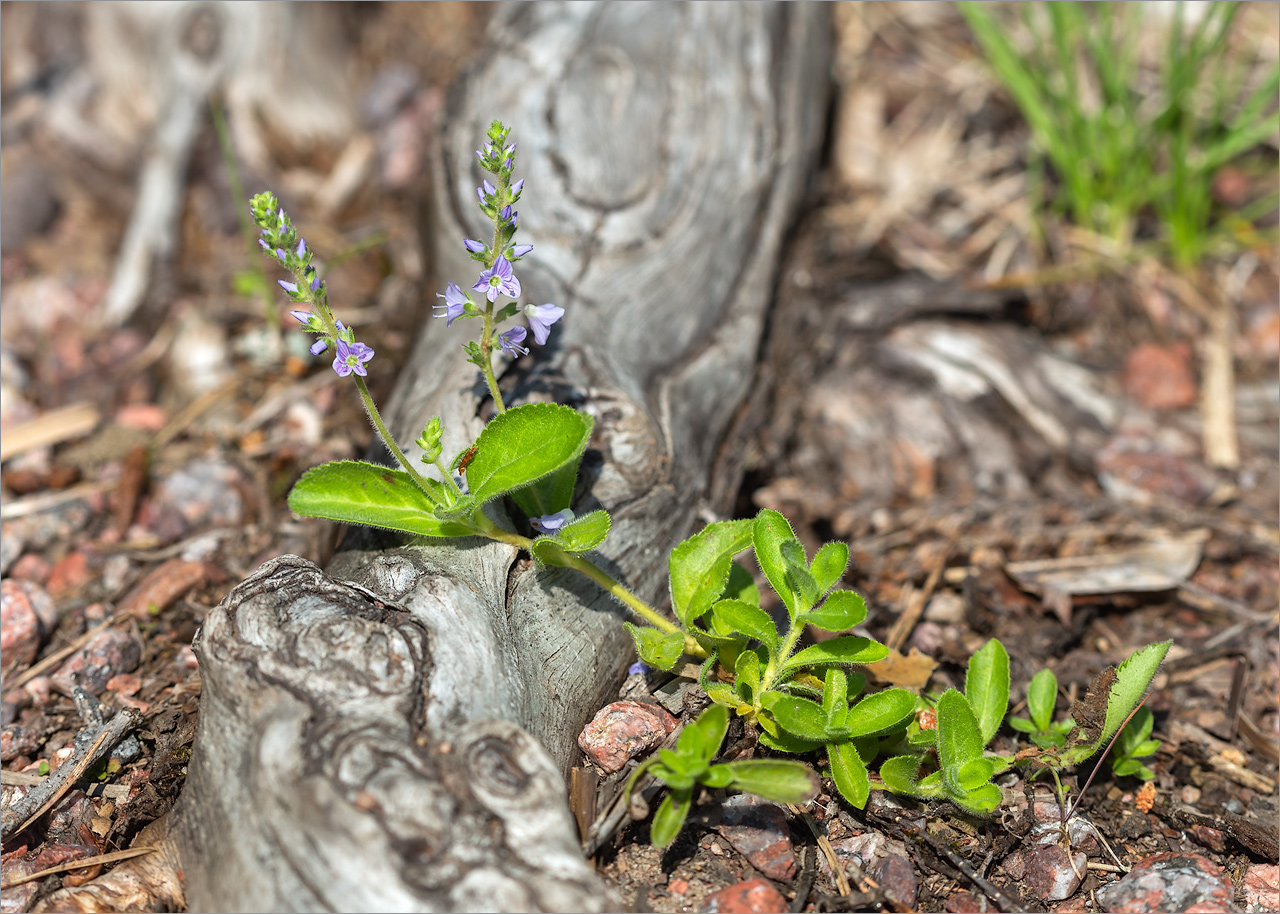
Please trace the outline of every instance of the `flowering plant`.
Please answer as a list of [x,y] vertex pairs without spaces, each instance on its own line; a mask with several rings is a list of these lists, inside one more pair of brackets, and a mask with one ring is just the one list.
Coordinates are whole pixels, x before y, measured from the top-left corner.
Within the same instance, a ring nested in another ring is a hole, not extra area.
[[[673,622],[602,570],[587,554],[605,542],[611,519],[603,509],[576,516],[571,505],[580,458],[591,436],[593,419],[554,402],[507,406],[492,370],[494,349],[513,359],[528,354],[527,338],[542,346],[566,311],[556,304],[519,304],[523,289],[515,270],[533,246],[514,242],[524,179],[512,181],[517,149],[507,127],[495,120],[476,158],[487,175],[477,189],[478,206],[493,224],[492,240],[463,239],[463,246],[481,269],[469,292],[450,281],[433,309],[449,329],[459,320],[479,320],[479,333],[463,347],[484,378],[497,412],[475,440],[446,463],[442,458],[442,422],[433,417],[416,440],[423,469],[414,465],[390,435],[364,382],[374,351],[333,315],[307,246],[271,193],[254,196],[251,207],[263,250],[293,276],[279,283],[297,308],[290,312],[316,340],[311,353],[333,352],[333,371],[353,380],[374,427],[398,465],[395,469],[357,460],[328,463],[306,472],[289,495],[289,506],[298,514],[434,537],[484,536],[528,551],[539,565],[574,567],[624,603],[641,624],[628,624],[640,658],[647,666],[668,671],[689,660],[716,708],[694,723],[677,745],[644,765],[674,792],[662,806],[652,837],[663,845],[675,837],[692,802],[694,785],[731,786],[800,803],[816,795],[817,783],[809,767],[792,760],[714,765],[731,710],[746,721],[766,748],[789,753],[823,752],[837,791],[854,806],[864,807],[873,784],[867,768],[882,754],[892,755],[882,770],[883,785],[903,793],[945,797],[976,813],[995,809],[1001,793],[989,778],[1015,761],[984,757],[983,749],[1002,723],[1008,703],[1008,658],[998,643],[975,656],[965,695],[952,689],[937,702],[937,731],[922,732],[915,718],[925,700],[900,687],[865,694],[867,677],[848,668],[884,659],[890,650],[868,637],[850,633],[867,615],[862,596],[838,587],[850,560],[846,543],[826,543],[810,559],[783,515],[764,509],[754,518],[713,523],[674,548],[668,561]],[[783,632],[762,607],[760,591],[735,557],[749,549],[787,614]],[[524,512],[537,536],[531,538],[501,526],[485,513],[486,504],[508,497]],[[1133,711],[1163,654],[1128,677],[1125,714]],[[836,635],[802,649],[801,637],[809,626]],[[932,752],[941,760],[939,772],[919,776]],[[1053,762],[1083,759],[1078,748],[1060,751]],[[499,328],[521,314],[527,324]]]

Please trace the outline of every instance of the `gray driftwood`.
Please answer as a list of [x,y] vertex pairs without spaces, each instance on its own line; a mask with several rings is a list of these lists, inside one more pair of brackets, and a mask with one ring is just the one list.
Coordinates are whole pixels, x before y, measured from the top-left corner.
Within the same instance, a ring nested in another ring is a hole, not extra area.
[[[198,734],[184,791],[171,816],[166,847],[177,846],[191,910],[603,910],[620,908],[581,856],[563,785],[583,722],[614,695],[632,651],[620,607],[588,581],[564,570],[539,571],[514,548],[475,540],[342,552],[325,572],[294,556],[267,563],[209,615],[196,642],[204,683]],[[452,101],[435,166],[438,283],[471,284],[477,266],[462,255],[461,237],[486,237],[475,204],[474,151],[493,116],[514,126],[527,191],[519,206],[522,234],[536,249],[519,267],[527,301],[559,303],[567,312],[549,347],[504,368],[509,403],[555,398],[593,414],[596,432],[584,462],[579,508],[607,507],[615,523],[600,560],[644,598],[662,605],[667,550],[691,531],[698,515],[726,509],[739,464],[732,429],[751,389],[782,241],[814,163],[826,102],[828,9],[811,4],[544,4],[503,6],[491,26],[488,62],[469,75]],[[412,441],[430,415],[442,415],[455,448],[482,428],[476,371],[461,358],[465,328],[428,322],[388,412],[401,441]]]

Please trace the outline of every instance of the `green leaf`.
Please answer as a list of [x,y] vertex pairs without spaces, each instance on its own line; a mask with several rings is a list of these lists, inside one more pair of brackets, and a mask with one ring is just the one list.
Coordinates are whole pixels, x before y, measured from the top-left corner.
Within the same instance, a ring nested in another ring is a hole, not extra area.
[[937,746],[941,770],[950,792],[964,793],[957,780],[958,772],[966,763],[982,757],[983,743],[976,717],[965,696],[954,689],[948,689],[939,699],[937,706]]
[[860,756],[852,744],[848,742],[829,743],[826,748],[830,767],[830,773],[837,788],[843,797],[856,808],[864,809],[869,796],[870,784],[867,770]]
[[809,765],[796,761],[768,759],[757,759],[731,762],[723,766],[729,769],[733,776],[733,786],[775,802],[801,804],[813,799],[820,790],[820,781]]
[[863,664],[875,662],[889,655],[888,648],[878,642],[859,636],[841,636],[811,646],[796,653],[782,665],[781,672],[806,666],[820,666],[832,664]]
[[594,549],[604,541],[609,531],[611,522],[608,513],[603,510],[595,510],[566,524],[553,535],[538,536],[529,547],[535,558],[546,564],[559,564],[555,556],[549,557],[539,553],[547,545],[553,545],[566,553],[578,553]]
[[566,466],[575,466],[591,437],[593,418],[568,407],[546,402],[514,407],[496,416],[489,422],[476,440],[476,452],[467,470],[467,479],[471,493],[481,503],[526,487]]
[[[475,531],[464,524],[440,520],[434,515],[441,504],[427,496],[406,472],[359,461],[340,461],[320,465],[305,473],[290,492],[288,503],[291,510],[300,515],[388,529],[425,536],[446,537],[474,535]],[[428,480],[438,487],[437,491],[443,491],[443,484]]]
[[971,656],[966,674],[965,697],[976,716],[984,745],[990,742],[998,730],[1008,708],[1010,681],[1010,668],[1008,654],[1001,643],[993,638]]
[[1144,707],[1138,709],[1125,727],[1116,743],[1116,750],[1118,754],[1126,756],[1134,756],[1138,747],[1148,740],[1153,728],[1154,716],[1148,708]]
[[650,829],[650,837],[652,845],[659,848],[665,848],[672,843],[682,828],[691,807],[693,792],[691,788],[679,791],[672,790],[663,800],[655,814]]
[[[1034,675],[1028,686],[1027,698],[1028,712],[1037,729],[1041,731],[1048,731],[1052,721],[1052,717],[1057,699],[1057,681],[1053,672],[1047,668],[1041,670]],[[1022,732],[1031,732],[1029,729]]]
[[845,720],[845,726],[853,736],[883,735],[898,729],[913,716],[917,697],[905,689],[891,688],[869,695],[850,708]]
[[782,729],[800,738],[815,741],[824,741],[827,737],[826,717],[821,706],[808,699],[771,692],[761,698],[773,718]]
[[1028,718],[1014,717],[1010,717],[1007,721],[1011,728],[1017,731],[1027,734],[1045,732],[1038,725]]
[[704,710],[695,721],[687,725],[677,741],[677,746],[680,751],[694,754],[704,770],[718,752],[728,728],[728,713],[724,705],[714,704]]
[[743,650],[736,660],[734,669],[735,677],[735,687],[739,695],[748,703],[754,703],[754,699],[759,691],[761,676],[761,662],[758,654],[753,650]]
[[849,557],[849,547],[843,542],[828,542],[818,549],[810,566],[810,570],[816,580],[819,591],[824,594],[840,581],[848,565]]
[[[797,754],[804,754],[820,748],[823,740],[805,740],[781,729],[775,720],[767,714],[762,714],[757,718],[757,722],[760,727],[759,739],[762,745],[775,750]],[[767,692],[762,695],[763,699],[780,693],[775,692]]]
[[695,776],[686,770],[686,761],[668,749],[660,749],[659,758],[667,760],[656,762],[650,766],[649,771],[654,777],[660,780],[674,790],[683,790],[692,788],[696,782]]
[[789,523],[783,515],[771,509],[762,509],[757,515],[751,527],[752,540],[758,564],[772,587],[787,608],[790,617],[794,619],[797,611],[797,599],[787,574],[795,567],[783,557],[783,545],[792,542],[799,544]]
[[850,591],[835,591],[829,595],[823,605],[803,615],[803,621],[828,632],[839,632],[848,630],[859,624],[865,619],[867,612],[864,599],[859,595]]
[[732,771],[727,764],[719,764],[710,766],[706,773],[700,779],[700,783],[712,788],[725,788],[733,784],[733,776]]
[[986,815],[998,808],[1003,799],[1003,793],[997,785],[989,783],[985,785],[950,798],[958,805],[973,813],[980,815]]
[[684,637],[682,631],[664,632],[648,627],[636,626],[630,623],[624,623],[633,636],[639,658],[650,667],[668,671],[673,669],[684,649]]
[[733,556],[745,550],[750,544],[751,522],[745,519],[710,524],[698,533],[676,546],[669,557],[669,571],[673,610],[684,626],[688,627],[696,619],[708,611],[724,591],[730,576]]
[[[728,582],[722,594],[724,599],[737,600],[758,607],[760,603],[760,594],[757,585],[749,572],[735,561],[731,563]],[[748,542],[750,530],[747,526]]]
[[574,460],[526,487],[512,493],[512,498],[528,518],[534,518],[557,512],[570,506],[577,479],[578,461]]
[[784,540],[780,545],[779,551],[786,565],[785,573],[788,586],[796,596],[796,612],[806,612],[817,603],[821,595],[815,578],[809,570],[804,549],[799,540]]
[[727,631],[738,632],[760,641],[765,645],[771,656],[776,656],[778,647],[778,636],[776,627],[771,617],[757,605],[753,605],[739,600],[719,600],[712,607],[712,619],[718,621]]
[[984,757],[970,760],[959,767],[955,774],[956,782],[961,789],[966,792],[980,788],[990,780],[995,770],[995,764],[993,760]]
[[1115,671],[1113,678],[1104,673],[1090,688],[1084,699],[1073,710],[1073,716],[1079,721],[1086,720],[1085,714],[1091,713],[1089,705],[1098,699],[1094,692],[1111,680],[1107,691],[1105,716],[1101,730],[1096,737],[1063,753],[1064,760],[1070,765],[1087,759],[1105,745],[1145,698],[1147,690],[1172,642],[1166,641],[1139,649],[1122,663]]
[[890,790],[896,793],[911,795],[916,792],[916,779],[920,766],[920,757],[912,755],[906,755],[890,758],[881,763],[879,772],[881,779]]
[[822,701],[822,709],[826,717],[826,728],[829,733],[844,731],[848,708],[847,688],[848,684],[847,677],[843,669],[837,666],[831,666],[826,671]]

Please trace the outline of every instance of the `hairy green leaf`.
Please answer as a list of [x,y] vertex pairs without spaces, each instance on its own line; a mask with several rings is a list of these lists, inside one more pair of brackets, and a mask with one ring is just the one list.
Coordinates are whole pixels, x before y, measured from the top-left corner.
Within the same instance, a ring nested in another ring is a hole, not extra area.
[[913,716],[917,697],[903,688],[890,688],[867,696],[850,708],[845,720],[845,727],[855,736],[877,736],[887,734],[903,726]]
[[879,772],[881,779],[890,790],[897,793],[910,795],[916,793],[916,778],[919,771],[921,758],[910,754],[887,759],[881,763]]
[[[752,576],[748,571],[735,561],[731,563],[729,578],[722,594],[724,599],[737,600],[755,606],[760,606],[760,595],[759,590]],[[748,538],[750,529],[748,525]]]
[[703,771],[719,751],[728,727],[728,711],[723,705],[713,704],[704,710],[696,720],[686,726],[677,742],[678,749],[694,753]]
[[611,523],[608,513],[603,510],[596,510],[575,519],[566,524],[553,535],[538,536],[529,547],[536,560],[546,564],[560,564],[563,560],[545,547],[554,546],[566,553],[578,553],[594,549],[604,541],[609,531]]
[[682,828],[692,804],[693,790],[690,788],[679,791],[672,790],[663,800],[655,814],[650,829],[650,840],[654,847],[664,848],[672,843]]
[[863,597],[851,591],[835,591],[829,595],[821,606],[805,614],[803,618],[805,622],[825,631],[836,632],[846,631],[861,623],[865,619],[867,612]]
[[954,689],[948,689],[939,699],[937,706],[937,746],[940,766],[949,793],[960,794],[964,793],[957,780],[958,772],[966,763],[982,757],[983,743],[976,717],[965,696]]
[[306,472],[290,492],[288,503],[291,510],[300,515],[394,530],[423,536],[444,537],[473,535],[476,531],[461,523],[440,520],[434,515],[444,500],[443,484],[428,480],[441,493],[438,500],[433,500],[419,488],[408,473],[361,461],[340,461],[320,465]]
[[782,665],[782,672],[807,666],[822,666],[832,664],[863,664],[875,662],[889,655],[888,648],[878,642],[859,636],[842,636],[813,645],[798,652]]
[[511,493],[512,498],[529,519],[555,513],[570,506],[577,478],[578,462],[574,460],[528,486]]
[[497,415],[489,422],[476,440],[476,451],[467,470],[467,480],[471,492],[479,502],[484,503],[501,495],[524,488],[564,467],[575,466],[591,437],[593,418],[568,407],[550,403],[537,403],[513,407]]
[[1008,654],[1001,643],[993,638],[971,656],[966,673],[965,697],[977,718],[983,744],[989,743],[998,730],[1008,708],[1010,681],[1010,667]]
[[849,547],[843,542],[828,542],[818,549],[810,566],[810,570],[816,580],[819,591],[824,594],[840,581],[848,565],[849,557]]
[[754,759],[727,763],[724,767],[729,768],[733,776],[733,786],[775,802],[801,804],[813,799],[821,789],[819,779],[809,766],[797,761],[769,759]]
[[775,692],[769,692],[760,697],[773,718],[782,729],[795,736],[812,741],[822,741],[827,738],[826,717],[821,706],[811,700]]
[[859,754],[851,743],[847,742],[829,743],[826,747],[830,768],[830,773],[837,788],[843,797],[856,808],[861,809],[865,807],[870,791],[870,785],[867,770]]
[[840,732],[844,731],[848,708],[847,688],[848,684],[847,676],[840,666],[827,667],[822,698],[822,709],[826,717],[826,726],[828,733]]
[[771,509],[762,509],[757,515],[752,525],[752,541],[759,566],[772,587],[786,607],[791,618],[795,617],[797,610],[797,597],[788,578],[788,573],[794,566],[783,557],[784,544],[793,542],[799,544],[789,523],[783,515]]
[[771,656],[776,656],[778,645],[778,636],[776,627],[771,617],[757,605],[753,605],[739,600],[721,600],[712,606],[712,618],[730,631],[738,632],[761,641],[767,648]]
[[1028,686],[1027,703],[1030,718],[1039,731],[1048,731],[1050,726],[1057,698],[1057,680],[1053,672],[1047,668],[1041,670],[1034,675]]
[[743,650],[739,655],[735,663],[735,686],[740,696],[749,703],[754,703],[754,699],[760,688],[761,672],[761,662],[758,654],[753,650]]
[[682,632],[678,631],[664,633],[646,626],[636,626],[630,623],[624,623],[633,636],[639,658],[648,666],[663,670],[672,670],[684,650],[684,637]]
[[669,572],[673,609],[677,617],[687,628],[695,620],[709,610],[724,591],[729,580],[733,557],[751,545],[751,522],[744,519],[710,524],[693,536],[676,546],[669,557]]

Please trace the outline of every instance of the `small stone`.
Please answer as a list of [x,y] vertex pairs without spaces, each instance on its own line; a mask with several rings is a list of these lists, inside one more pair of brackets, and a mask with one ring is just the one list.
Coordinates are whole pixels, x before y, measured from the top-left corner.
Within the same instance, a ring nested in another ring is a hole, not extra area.
[[1225,837],[1221,831],[1204,825],[1194,825],[1189,832],[1196,842],[1209,849],[1219,853],[1225,852],[1226,846]]
[[1167,443],[1141,429],[1127,428],[1117,433],[1095,456],[1095,465],[1099,481],[1105,490],[1115,497],[1140,504],[1148,504],[1158,498],[1173,498],[1189,504],[1199,504],[1213,490],[1213,478],[1190,457],[1173,451]]
[[913,865],[906,856],[892,854],[876,859],[868,869],[868,875],[876,880],[888,899],[900,910],[914,910],[916,906],[918,887],[918,881]]
[[700,911],[704,914],[780,914],[789,910],[786,901],[776,888],[766,880],[757,878],[730,886],[707,897]]
[[176,539],[195,529],[239,526],[243,519],[245,505],[240,491],[246,483],[242,472],[234,465],[219,459],[206,457],[195,460],[177,471],[161,477],[155,485],[153,497],[143,500],[137,516],[138,522],[164,540]]
[[154,569],[121,601],[120,608],[131,613],[141,621],[153,614],[164,611],[190,590],[204,583],[206,574],[204,563],[187,561],[175,557]]
[[778,806],[749,795],[737,795],[724,800],[720,832],[757,870],[770,879],[789,882],[796,876],[797,865],[786,816]]
[[57,599],[62,599],[75,593],[85,586],[91,578],[89,558],[85,552],[76,549],[52,567],[48,580],[48,589],[50,594]]
[[1086,872],[1088,858],[1083,852],[1071,856],[1056,843],[1033,848],[1024,855],[1025,869],[1022,885],[1029,894],[1046,902],[1062,901],[1074,894],[1079,887]]
[[130,696],[135,694],[140,690],[142,683],[138,677],[130,673],[121,673],[111,678],[106,684],[106,689],[123,696]]
[[0,582],[0,655],[3,659],[1,668],[5,679],[22,670],[34,661],[43,638],[56,624],[57,612],[52,600],[35,582],[6,579]]
[[106,689],[107,683],[119,674],[131,672],[136,669],[141,659],[142,645],[132,633],[114,628],[107,628],[98,633],[80,650],[72,654],[50,678],[54,687],[69,696],[73,687],[78,685],[94,696],[99,696]]
[[690,887],[690,883],[685,879],[676,877],[671,879],[668,884],[668,891],[674,895],[682,895],[686,893]]
[[1198,393],[1192,370],[1190,348],[1185,342],[1169,346],[1161,346],[1154,344],[1142,344],[1132,350],[1126,360],[1123,372],[1123,384],[1126,394],[1146,409],[1161,410],[1183,409],[1195,404]]
[[0,762],[7,763],[21,756],[31,756],[37,751],[44,741],[39,734],[18,724],[14,724],[0,731]]
[[1122,879],[1097,891],[1097,899],[1105,910],[1119,914],[1145,914],[1166,911],[1195,911],[1201,914],[1233,911],[1231,883],[1217,866],[1204,856],[1179,852],[1165,852],[1148,857],[1140,862]]
[[146,403],[134,403],[123,406],[116,412],[115,421],[118,425],[128,428],[151,432],[157,432],[161,430],[168,420],[165,410],[158,405]]
[[43,557],[34,553],[29,553],[16,560],[9,572],[9,577],[19,580],[26,580],[47,588],[51,567]]
[[675,729],[677,722],[665,709],[655,705],[634,701],[625,700],[611,703],[600,710],[587,725],[577,739],[580,748],[608,774],[621,770],[627,761],[656,747]]
[[959,891],[949,897],[944,903],[944,910],[953,914],[986,914],[993,909],[989,905],[985,896],[981,895],[976,895],[967,891]]
[[1253,864],[1248,867],[1242,885],[1245,898],[1247,912],[1272,912],[1280,910],[1280,866],[1273,864]]

